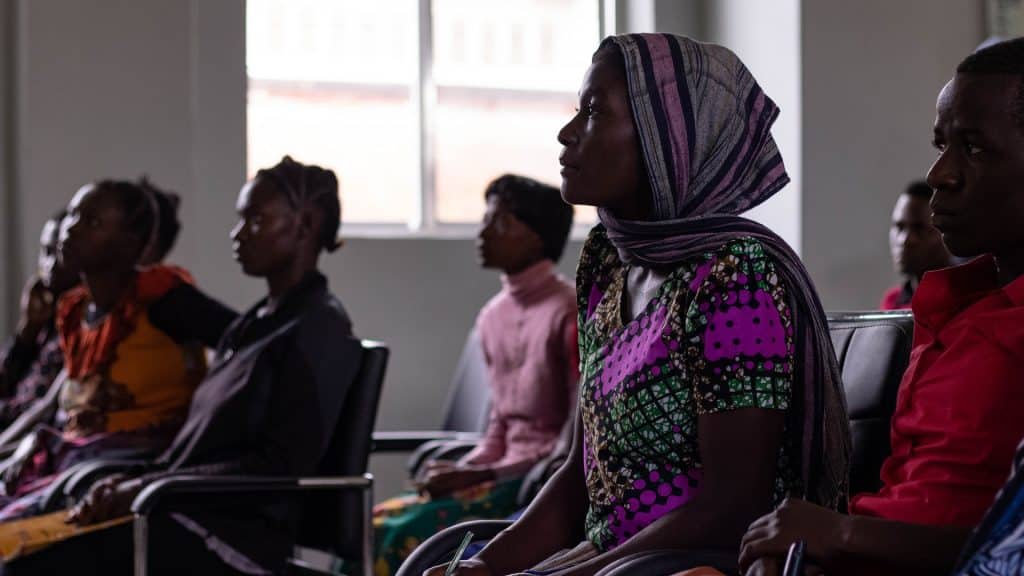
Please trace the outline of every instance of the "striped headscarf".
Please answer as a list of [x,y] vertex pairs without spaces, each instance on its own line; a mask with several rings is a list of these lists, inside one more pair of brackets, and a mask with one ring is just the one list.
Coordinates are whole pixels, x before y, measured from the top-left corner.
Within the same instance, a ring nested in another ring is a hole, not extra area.
[[606,209],[599,209],[600,220],[623,262],[659,268],[695,258],[742,236],[757,239],[777,263],[779,274],[787,286],[796,329],[797,367],[794,384],[794,409],[788,432],[801,438],[801,472],[806,500],[834,508],[847,498],[851,440],[838,363],[831,342],[826,316],[809,275],[796,253],[775,232],[738,214],[763,203],[789,182],[782,159],[769,130],[780,112],[736,55],[723,47],[668,34],[633,34],[607,38],[599,49],[617,48],[624,58],[630,103],[653,195],[650,216],[644,221],[619,220]]

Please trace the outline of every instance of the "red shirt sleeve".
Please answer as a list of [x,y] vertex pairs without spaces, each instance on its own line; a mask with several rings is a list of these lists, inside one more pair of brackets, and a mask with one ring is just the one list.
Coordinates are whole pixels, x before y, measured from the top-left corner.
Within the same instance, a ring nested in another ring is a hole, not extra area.
[[899,300],[902,293],[902,287],[898,286],[893,286],[885,292],[879,305],[879,308],[884,311],[893,310],[897,310],[902,308],[899,304]]
[[1017,446],[1024,434],[1024,363],[1019,355],[974,324],[952,337],[940,335],[941,344],[923,351],[916,350],[901,390],[892,427],[893,454],[884,464],[881,475],[885,487],[877,494],[858,495],[851,503],[851,512],[918,524],[972,526],[979,522],[1005,480]]

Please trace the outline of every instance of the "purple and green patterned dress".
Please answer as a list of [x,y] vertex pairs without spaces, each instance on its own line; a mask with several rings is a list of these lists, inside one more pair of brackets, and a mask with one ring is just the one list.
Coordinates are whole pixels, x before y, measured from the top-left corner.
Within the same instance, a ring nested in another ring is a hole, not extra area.
[[[637,316],[624,324],[622,309],[628,271],[601,227],[595,228],[584,248],[577,274],[581,368],[580,405],[584,434],[584,464],[590,503],[585,525],[588,539],[602,552],[616,547],[654,521],[691,500],[701,488],[702,474],[697,422],[700,415],[751,407],[788,411],[793,387],[793,331],[786,290],[759,241],[743,237],[669,271],[657,294]],[[780,448],[774,492],[776,502],[799,489],[798,448],[787,444]]]

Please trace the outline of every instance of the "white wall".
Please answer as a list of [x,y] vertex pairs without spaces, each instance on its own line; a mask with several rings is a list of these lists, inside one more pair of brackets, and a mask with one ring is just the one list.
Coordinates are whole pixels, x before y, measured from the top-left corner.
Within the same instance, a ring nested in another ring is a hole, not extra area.
[[[13,4],[9,2],[0,2],[0,214],[7,215],[13,212],[15,196],[14,192],[11,159],[12,150],[10,144],[13,137],[11,126],[11,96],[14,35],[16,28],[13,21]],[[9,272],[18,265],[12,261],[15,255],[9,236],[14,235],[8,218],[0,217],[0,256],[5,262],[5,273],[0,281],[0,327],[13,326],[16,320],[12,317],[16,312],[11,304],[15,299],[16,289],[15,285],[19,275]]]
[[[245,279],[240,275],[231,254],[227,234],[236,221],[234,210],[235,200],[246,173],[246,97],[244,0],[190,0],[190,29],[185,48],[189,53],[188,82],[190,87],[188,117],[176,119],[190,127],[191,187],[185,197],[182,217],[185,227],[176,258],[194,272],[203,286],[235,306],[243,306],[262,295],[262,287],[256,282]],[[175,0],[147,0],[144,5],[155,1],[175,3]]]
[[806,0],[802,11],[803,105],[803,256],[828,309],[875,307],[886,284],[895,280],[888,259],[887,230],[893,202],[909,180],[924,177],[935,155],[930,146],[936,96],[957,65],[983,37],[982,3],[962,0]]
[[244,0],[221,0],[214,2],[167,0],[134,1],[122,0],[20,0],[17,95],[17,185],[19,204],[9,224],[16,224],[21,277],[32,271],[39,224],[86,182],[103,177],[131,178],[148,173],[157,183],[182,193],[184,232],[173,258],[191,268],[199,280],[218,294],[238,304],[252,298],[258,290],[236,280],[226,238],[233,216],[234,199],[244,174],[245,137]]
[[803,191],[802,173],[803,153],[802,137],[801,68],[800,0],[713,0],[706,3],[707,38],[729,48],[741,58],[765,92],[780,107],[780,114],[771,131],[784,160],[791,182],[769,201],[749,212],[747,216],[768,226],[786,240],[798,253],[802,253],[801,202]]
[[71,3],[58,0],[22,0],[18,5],[20,12],[17,83],[17,187],[20,201],[16,217],[22,276],[30,272],[35,260],[29,256],[38,241],[38,226],[83,183],[101,176],[133,177],[147,172],[158,181],[183,192],[191,189],[190,137],[189,108],[189,2],[123,2],[92,0]]
[[640,0],[620,5],[618,32],[668,32],[727,46],[741,58],[767,94],[780,106],[781,113],[772,130],[792,182],[771,200],[749,212],[747,216],[765,224],[785,239],[799,253],[801,249],[801,196],[802,186],[800,0]]

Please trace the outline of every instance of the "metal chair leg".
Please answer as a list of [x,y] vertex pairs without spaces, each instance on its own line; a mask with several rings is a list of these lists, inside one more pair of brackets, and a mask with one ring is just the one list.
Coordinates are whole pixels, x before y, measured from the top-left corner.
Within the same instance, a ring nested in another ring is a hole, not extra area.
[[133,524],[134,556],[134,572],[135,576],[148,576],[148,554],[149,522],[147,516],[140,515],[136,515]]

